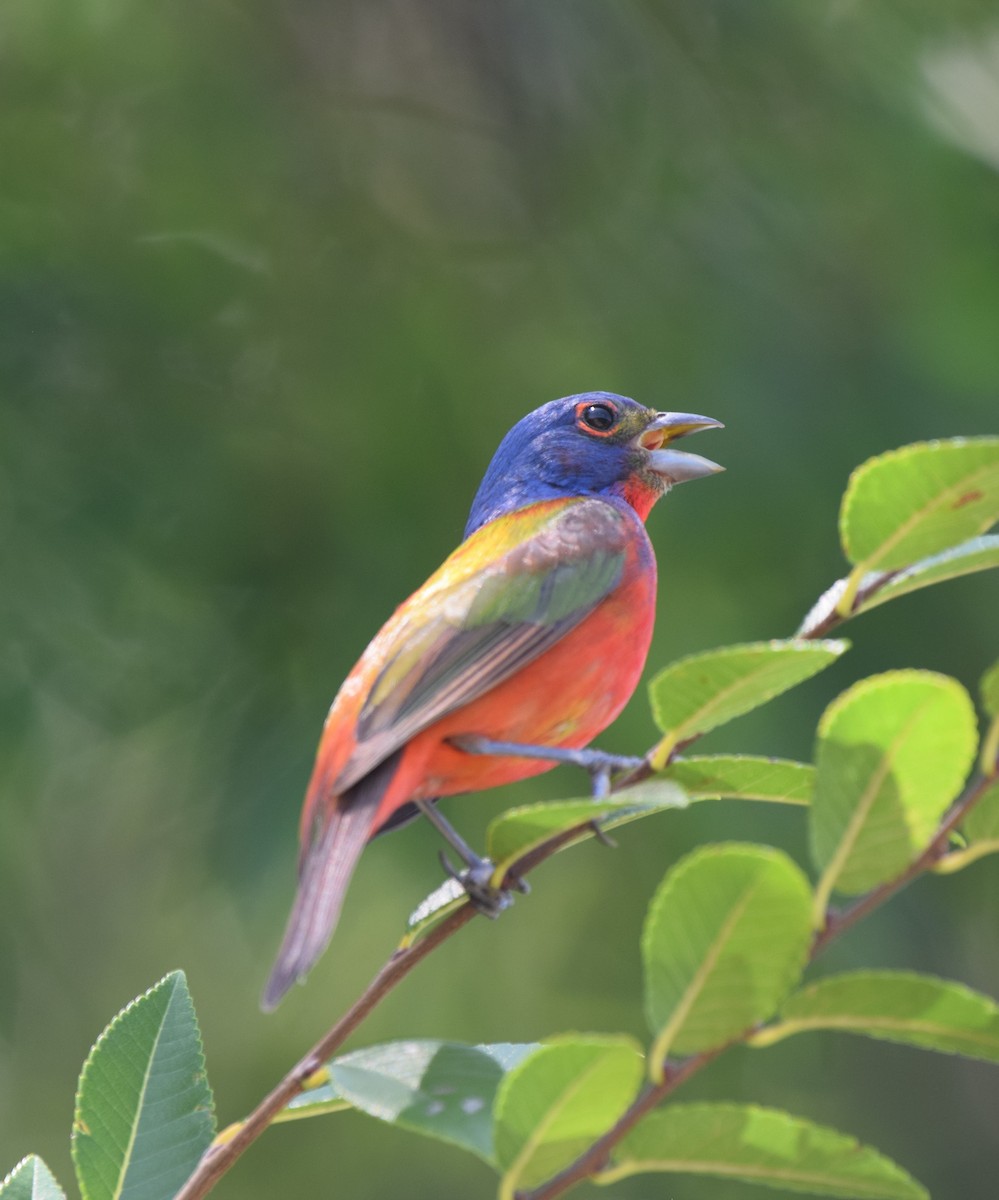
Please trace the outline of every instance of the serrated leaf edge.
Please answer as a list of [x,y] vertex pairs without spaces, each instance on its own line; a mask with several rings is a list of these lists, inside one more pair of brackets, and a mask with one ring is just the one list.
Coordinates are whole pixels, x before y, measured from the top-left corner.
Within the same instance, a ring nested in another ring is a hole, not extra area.
[[0,1182],[0,1197],[28,1163],[34,1162],[36,1181],[39,1167],[46,1174],[60,1196],[65,1197],[65,1192],[43,1158],[38,1153],[29,1153],[22,1157]]
[[[92,1136],[82,1119],[81,1106],[86,1078],[96,1056],[109,1036],[132,1011],[169,983],[173,985],[174,991],[168,1000],[163,1015],[164,1020],[179,984],[186,996],[192,1012],[199,1074],[204,1075],[210,1098],[210,1110],[214,1127],[214,1097],[207,1078],[203,1044],[184,970],[177,969],[168,973],[161,979],[122,1008],[101,1033],[88,1054],[81,1069],[76,1092],[71,1147],[79,1187],[84,1200],[89,1200],[89,1193],[80,1175],[75,1150],[78,1135]],[[134,1119],[112,1200],[118,1200],[126,1176],[138,1122]],[[148,1057],[136,1113],[141,1112],[155,1050],[162,1034],[162,1020]]]

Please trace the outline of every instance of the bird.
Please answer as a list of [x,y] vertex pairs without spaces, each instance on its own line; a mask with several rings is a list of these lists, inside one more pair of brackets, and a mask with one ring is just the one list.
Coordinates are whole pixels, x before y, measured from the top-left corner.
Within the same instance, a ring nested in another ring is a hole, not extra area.
[[723,470],[713,461],[674,448],[672,442],[695,431],[722,427],[718,420],[688,413],[656,411],[624,396],[596,390],[549,401],[518,421],[501,441],[475,496],[461,543],[430,578],[397,608],[368,646],[339,689],[325,721],[301,816],[298,890],[280,949],[260,1002],[265,1012],[274,1009],[295,982],[302,982],[331,940],[351,877],[369,839],[423,812],[453,843],[469,864],[466,881],[473,898],[489,874],[434,807],[440,797],[480,791],[527,778],[567,760],[588,768],[602,788],[616,759],[585,747],[614,720],[637,687],[652,639],[658,568],[644,523],[654,505],[673,485]]

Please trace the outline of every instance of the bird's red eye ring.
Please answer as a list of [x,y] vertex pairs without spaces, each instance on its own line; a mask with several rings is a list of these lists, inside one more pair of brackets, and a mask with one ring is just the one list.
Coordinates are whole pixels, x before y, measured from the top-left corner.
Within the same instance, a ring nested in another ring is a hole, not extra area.
[[616,407],[608,403],[602,402],[597,403],[583,402],[577,405],[575,412],[577,426],[583,428],[589,433],[599,436],[606,436],[615,430],[618,420],[618,413]]

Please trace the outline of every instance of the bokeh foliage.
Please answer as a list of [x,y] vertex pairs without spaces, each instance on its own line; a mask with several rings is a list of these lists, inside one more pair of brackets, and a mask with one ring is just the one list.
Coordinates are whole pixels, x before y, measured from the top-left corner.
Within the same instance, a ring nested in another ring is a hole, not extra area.
[[[6,0],[0,13],[0,591],[0,954],[0,1166],[36,1149],[68,1180],[65,1129],[77,1067],[110,1013],[174,965],[189,973],[223,1121],[243,1112],[383,960],[411,906],[438,880],[434,834],[417,826],[371,847],[355,883],[333,948],[307,988],[270,1019],[255,1004],[291,896],[296,812],[325,705],[380,620],[455,544],[478,479],[501,433],[526,410],[556,395],[599,386],[726,421],[708,450],[730,473],[676,492],[650,519],[661,562],[662,606],[651,666],[715,645],[789,634],[819,590],[842,572],[834,515],[849,470],[872,453],[927,437],[995,433],[999,402],[999,28],[992,5],[970,0],[883,5],[723,0],[618,3],[238,1]],[[501,923],[479,923],[371,1021],[365,1040],[426,1036],[480,1042],[533,1041],[561,1028],[635,1029],[640,915],[666,866],[703,838],[769,838],[805,861],[800,814],[708,804],[656,819],[656,835],[623,833],[613,855],[594,843],[553,862]],[[699,1080],[689,1097],[783,1103],[883,1147],[940,1195],[988,1196],[997,1083],[978,1065],[814,1038],[792,1040],[753,1065],[753,1095],[744,1097],[740,1059]],[[808,758],[817,715],[840,687],[870,671],[912,666],[943,670],[972,685],[997,652],[997,580],[988,574],[901,600],[856,622],[851,656],[835,672],[707,741],[706,747]],[[343,1130],[303,1121],[271,1134],[218,1196],[279,1195],[293,1157],[296,1189],[361,1197],[478,1195],[491,1185],[475,1162],[345,1114]],[[922,884],[829,955],[831,965],[925,968],[999,994],[999,883],[988,861],[949,879]],[[578,793],[579,780],[559,774],[450,808],[474,840],[504,803]],[[604,743],[634,753],[653,743],[654,725],[641,696]],[[685,1197],[750,1195],[741,1185],[685,1185]],[[641,1179],[614,1186],[620,1196],[645,1194]]]

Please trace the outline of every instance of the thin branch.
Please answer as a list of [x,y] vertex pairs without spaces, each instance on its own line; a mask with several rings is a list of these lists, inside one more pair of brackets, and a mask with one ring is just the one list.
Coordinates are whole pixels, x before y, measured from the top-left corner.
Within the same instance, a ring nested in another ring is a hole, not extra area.
[[[336,1023],[291,1069],[245,1120],[234,1126],[230,1135],[217,1138],[203,1155],[196,1169],[173,1200],[201,1200],[270,1125],[291,1100],[305,1089],[308,1079],[331,1057],[377,1005],[424,959],[479,914],[472,902],[466,902],[410,946],[394,953],[378,972],[358,999]],[[503,880],[502,889],[517,889],[523,877],[589,828],[593,822],[585,821],[567,830],[563,830],[531,849],[511,866]]]
[[176,1195],[174,1200],[201,1200],[273,1121],[276,1116],[304,1087],[307,1080],[322,1066],[375,1007],[425,958],[477,915],[477,910],[469,903],[456,910],[423,938],[404,950],[397,951],[382,967],[359,998],[335,1024],[284,1077],[227,1139],[214,1142],[204,1154],[194,1172]]
[[598,1139],[571,1164],[534,1190],[516,1193],[516,1200],[550,1200],[597,1173],[607,1165],[612,1151],[636,1124],[685,1082],[709,1064],[731,1045],[741,1041],[742,1036],[731,1043],[692,1056],[676,1064],[667,1064],[662,1083],[655,1085],[647,1085],[614,1126]]
[[849,612],[844,614],[838,610],[837,602],[848,584],[850,576],[838,581],[817,601],[812,611],[827,597],[831,594],[834,588],[840,589],[833,599],[829,610],[822,619],[805,631],[794,635],[802,640],[818,640],[859,613],[861,606],[900,574],[901,568],[890,571],[874,572],[866,584],[861,584],[853,597]]
[[[741,1044],[761,1026],[754,1026],[722,1046],[693,1056],[675,1064],[667,1063],[662,1084],[645,1088],[612,1128],[560,1172],[533,1190],[518,1192],[516,1200],[552,1200],[601,1170],[606,1166],[614,1149],[639,1121],[690,1078],[733,1046]],[[997,779],[995,775],[975,777],[948,811],[926,850],[895,879],[871,891],[842,913],[828,916],[825,925],[813,942],[807,965],[811,965],[830,943],[882,905],[910,882],[945,856],[950,835]]]
[[830,912],[822,929],[817,935],[813,944],[810,962],[822,953],[830,942],[861,920],[946,856],[948,849],[950,836],[995,781],[995,776],[976,776],[967,786],[945,815],[935,835],[927,847],[900,875],[870,891],[848,908],[839,912]]

